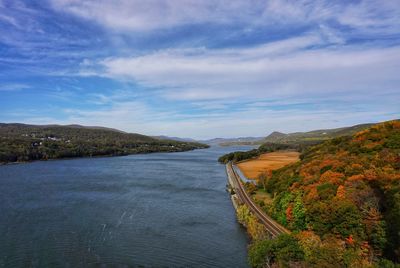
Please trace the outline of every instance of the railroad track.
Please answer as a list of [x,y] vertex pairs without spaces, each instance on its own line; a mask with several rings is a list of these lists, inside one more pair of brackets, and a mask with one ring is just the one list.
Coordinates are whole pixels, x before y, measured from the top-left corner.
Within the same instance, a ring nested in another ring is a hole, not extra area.
[[261,210],[253,201],[245,190],[240,178],[234,169],[231,162],[226,165],[227,174],[230,180],[231,185],[240,200],[249,207],[249,208],[253,213],[260,221],[266,228],[269,233],[274,237],[284,233],[290,233],[290,231],[285,228],[270,217]]

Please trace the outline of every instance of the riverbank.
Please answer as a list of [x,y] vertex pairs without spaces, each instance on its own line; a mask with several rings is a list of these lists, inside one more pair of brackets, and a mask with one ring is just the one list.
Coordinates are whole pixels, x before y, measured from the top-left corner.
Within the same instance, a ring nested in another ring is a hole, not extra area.
[[42,159],[26,160],[22,161],[6,162],[0,162],[0,166],[5,165],[16,165],[30,163],[40,161],[51,161],[64,160],[68,160],[94,158],[105,158],[118,157],[122,157],[132,155],[153,154],[157,153],[164,154],[175,153],[192,151],[197,150],[208,149],[209,147],[210,146],[206,147],[192,148],[189,149],[177,151],[149,151],[133,153],[121,154],[110,154],[104,155],[82,156],[64,157],[54,158]]
[[263,225],[270,234],[274,237],[282,233],[290,233],[282,226],[265,213],[252,199],[250,194],[247,192],[246,188],[243,184],[243,182],[237,174],[232,163],[228,163],[226,166],[226,172],[228,177],[228,181],[231,188],[231,196],[237,196],[233,199],[238,200],[235,202],[238,207],[243,204],[248,207],[248,208],[259,222]]
[[236,214],[236,218],[239,224],[240,224],[245,228],[248,235],[251,240],[254,240],[269,237],[267,230],[264,225],[260,223],[256,216],[250,210],[247,204],[243,203],[243,197],[239,192],[239,187],[241,187],[237,184],[241,182],[234,178],[235,174],[234,168],[230,164],[226,164],[226,173],[228,180],[227,189],[230,194],[231,201],[235,210]]
[[[239,162],[235,164],[226,163],[226,171],[228,179],[228,183],[227,187],[228,191],[231,195],[231,199],[236,212],[238,221],[246,228],[248,233],[252,239],[260,239],[260,237],[267,237],[267,230],[263,224],[261,224],[257,216],[252,213],[247,204],[244,203],[235,191],[239,190],[240,187],[246,192],[246,187],[237,184],[246,183],[244,184],[254,183],[259,175],[264,172],[269,172],[283,167],[299,160],[300,153],[295,151],[278,151],[260,155],[259,157]],[[259,209],[256,204],[261,203],[266,204],[272,202],[272,197],[260,188],[251,194],[247,193],[249,201],[253,206]],[[263,215],[273,224],[279,226],[277,229],[277,233],[281,232],[285,233],[289,232],[267,215]],[[249,228],[249,223],[253,226]],[[232,177],[237,177],[236,179]]]

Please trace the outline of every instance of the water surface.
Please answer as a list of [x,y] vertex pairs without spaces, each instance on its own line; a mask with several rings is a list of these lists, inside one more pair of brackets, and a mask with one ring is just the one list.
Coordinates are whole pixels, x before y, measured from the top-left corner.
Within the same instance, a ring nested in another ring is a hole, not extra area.
[[249,147],[224,148],[214,147],[209,149],[178,153],[161,153],[108,158],[92,158],[38,162],[24,164],[0,166],[0,267],[85,267],[89,266],[146,267],[246,267],[246,255],[247,239],[244,229],[236,222],[235,215],[229,196],[225,191],[226,177],[224,166],[216,162],[218,156],[227,152],[240,149],[244,150]]

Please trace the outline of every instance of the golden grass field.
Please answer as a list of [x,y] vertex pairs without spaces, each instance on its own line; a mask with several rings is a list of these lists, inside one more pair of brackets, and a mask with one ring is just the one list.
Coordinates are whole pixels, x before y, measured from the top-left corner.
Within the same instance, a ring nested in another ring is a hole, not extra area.
[[257,158],[249,160],[244,161],[237,164],[237,165],[245,176],[250,179],[256,179],[258,175],[265,171],[278,169],[284,166],[295,162],[299,160],[299,153],[291,151],[280,151],[278,152],[267,153],[261,155]]

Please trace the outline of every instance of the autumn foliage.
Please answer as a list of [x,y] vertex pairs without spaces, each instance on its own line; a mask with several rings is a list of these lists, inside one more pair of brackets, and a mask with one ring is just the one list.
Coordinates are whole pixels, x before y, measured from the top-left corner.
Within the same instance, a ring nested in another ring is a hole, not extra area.
[[292,235],[296,240],[304,254],[303,262],[306,267],[372,267],[378,263],[391,261],[395,263],[400,263],[400,121],[390,121],[373,126],[350,137],[341,137],[333,139],[312,147],[301,155],[301,161],[278,170],[274,171],[265,188],[274,198],[272,203],[263,207],[267,212],[282,224],[293,231]]

